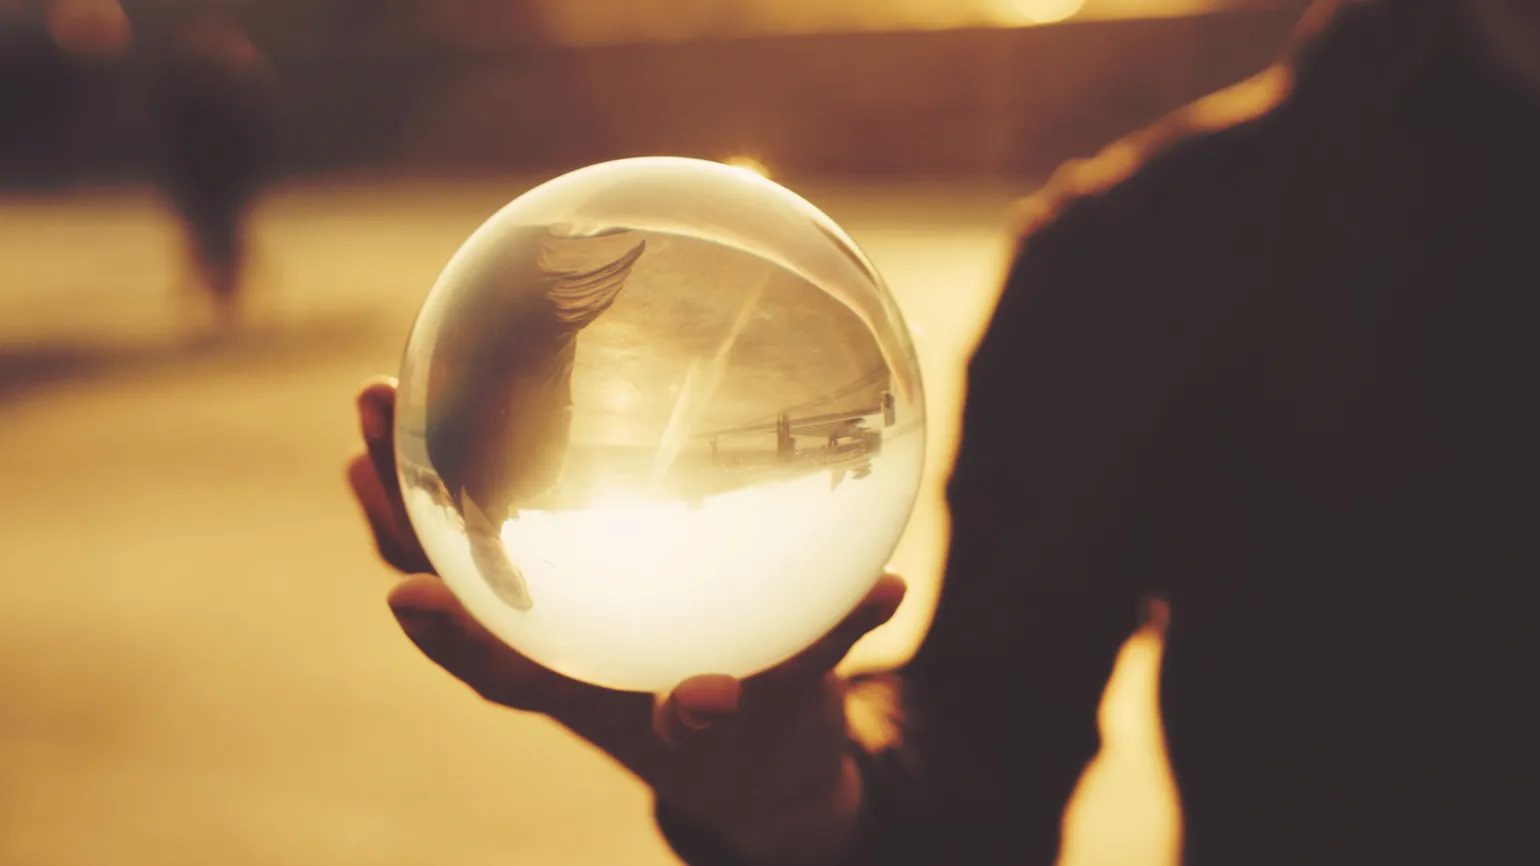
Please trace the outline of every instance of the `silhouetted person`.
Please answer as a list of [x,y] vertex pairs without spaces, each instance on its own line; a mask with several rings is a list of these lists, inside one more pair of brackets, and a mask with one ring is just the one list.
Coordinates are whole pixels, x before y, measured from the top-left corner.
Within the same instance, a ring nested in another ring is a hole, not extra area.
[[280,122],[278,85],[272,69],[234,23],[211,13],[180,27],[156,60],[150,89],[157,172],[162,190],[183,221],[197,278],[228,319],[236,313],[247,261],[246,231],[248,214],[258,195],[272,178],[277,167]]
[[442,316],[427,375],[426,444],[430,463],[463,516],[478,568],[504,601],[522,610],[532,605],[522,576],[503,549],[500,529],[519,509],[557,486],[567,453],[572,419],[572,380],[578,334],[612,305],[647,245],[640,237],[561,237],[542,227],[531,227],[504,241],[487,260],[466,267],[470,275]]
[[[1407,866],[1536,862],[1540,848],[1532,823],[1540,808],[1540,674],[1540,423],[1531,405],[1539,369],[1534,295],[1540,287],[1540,5],[1514,0],[1393,0],[1319,6],[1290,60],[1244,86],[1200,103],[1092,163],[1069,168],[1034,201],[1006,288],[970,367],[962,444],[948,492],[954,526],[945,584],[931,631],[911,664],[853,687],[826,675],[848,643],[892,612],[896,587],[888,580],[817,649],[763,677],[687,679],[661,707],[567,685],[480,633],[435,580],[409,579],[390,596],[399,620],[425,654],[493,701],[545,713],[601,747],[654,788],[663,832],[688,864],[885,864],[889,866],[1047,866],[1058,854],[1062,808],[1098,745],[1097,706],[1118,652],[1151,596],[1170,600],[1160,706],[1186,815],[1185,860],[1192,866]],[[869,751],[850,740],[840,702],[886,693],[900,702],[899,739]],[[388,527],[381,483],[354,471],[375,527]],[[389,391],[374,388],[362,400],[366,420],[388,410]],[[380,538],[386,552],[411,545],[399,533]]]
[[[1525,80],[1476,28],[1473,2],[1396,0],[1317,6],[1289,62],[1124,142],[1130,148],[1065,170],[1029,207],[1025,236],[989,328],[970,365],[962,445],[948,492],[954,525],[945,588],[925,645],[894,680],[907,705],[902,748],[867,757],[867,852],[880,864],[1052,864],[1058,848],[1062,808],[1098,746],[1096,708],[1120,646],[1137,625],[1142,598],[1164,596],[1171,607],[1159,702],[1186,818],[1185,863],[1200,866],[1530,862],[1540,857],[1531,818],[1539,812],[1540,523],[1536,413],[1526,404],[1538,381],[1535,297],[1540,283],[1540,77]],[[1540,5],[1513,3],[1507,27],[1540,60]],[[734,862],[725,852],[665,817],[692,866]]]
[[75,167],[68,158],[73,153],[67,135],[83,85],[77,65],[44,27],[26,23],[0,23],[0,168],[8,184],[34,188],[51,186],[72,179]]

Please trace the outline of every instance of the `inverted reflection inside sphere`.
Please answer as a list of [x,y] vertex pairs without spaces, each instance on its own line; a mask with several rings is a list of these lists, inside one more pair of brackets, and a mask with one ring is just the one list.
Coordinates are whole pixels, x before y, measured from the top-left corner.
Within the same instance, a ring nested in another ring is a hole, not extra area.
[[397,454],[408,511],[424,549],[452,591],[485,627],[533,660],[571,677],[618,689],[660,691],[701,672],[749,676],[791,656],[825,633],[871,589],[904,529],[918,488],[924,449],[923,397],[914,351],[900,314],[870,263],[838,227],[806,201],[752,172],[692,159],[636,159],[602,164],[567,174],[520,197],[483,225],[453,258],[429,296],[409,340],[397,400]]

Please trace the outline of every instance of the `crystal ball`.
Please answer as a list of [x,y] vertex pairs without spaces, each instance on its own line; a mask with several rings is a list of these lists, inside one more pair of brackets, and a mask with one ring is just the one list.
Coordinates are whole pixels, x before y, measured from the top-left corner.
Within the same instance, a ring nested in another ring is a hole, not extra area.
[[905,529],[921,480],[926,428],[921,378],[909,331],[882,278],[848,235],[805,199],[747,169],[694,159],[639,157],[575,170],[522,194],[485,222],[447,263],[412,327],[399,379],[395,439],[400,480],[412,526],[440,577],[479,623],[525,656],[568,677],[619,690],[662,692],[697,674],[753,675],[795,655],[834,627],[872,588]]

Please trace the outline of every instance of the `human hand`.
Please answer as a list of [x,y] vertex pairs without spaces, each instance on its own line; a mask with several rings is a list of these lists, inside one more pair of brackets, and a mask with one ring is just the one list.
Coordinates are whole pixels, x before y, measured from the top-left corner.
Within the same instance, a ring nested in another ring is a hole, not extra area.
[[611,755],[653,788],[662,802],[722,836],[746,856],[812,860],[838,850],[853,832],[861,795],[859,776],[850,757],[842,684],[832,672],[859,639],[892,617],[905,594],[904,582],[886,574],[847,618],[808,649],[773,669],[743,680],[709,673],[683,681],[666,697],[608,690],[567,678],[519,654],[477,623],[436,576],[411,527],[404,506],[393,453],[395,383],[383,380],[364,387],[357,400],[366,451],[349,462],[347,476],[385,562],[409,577],[390,592],[387,602],[404,632],[424,655],[494,704],[547,715]]

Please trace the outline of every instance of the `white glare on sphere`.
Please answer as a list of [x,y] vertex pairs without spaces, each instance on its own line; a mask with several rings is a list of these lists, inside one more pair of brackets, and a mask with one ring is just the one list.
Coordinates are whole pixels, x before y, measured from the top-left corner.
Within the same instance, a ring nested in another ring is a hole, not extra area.
[[481,226],[455,255],[428,296],[408,342],[397,398],[396,451],[412,526],[441,577],[480,623],[532,660],[573,678],[616,689],[661,692],[698,673],[754,674],[796,654],[841,620],[873,586],[906,525],[920,483],[925,431],[921,383],[910,335],[880,276],[845,233],[810,203],[753,172],[708,161],[650,157],[609,162],[568,173],[519,197]]

